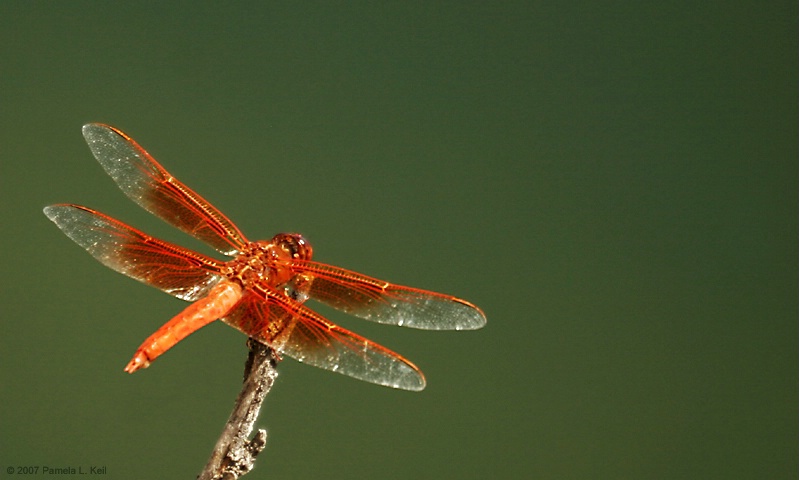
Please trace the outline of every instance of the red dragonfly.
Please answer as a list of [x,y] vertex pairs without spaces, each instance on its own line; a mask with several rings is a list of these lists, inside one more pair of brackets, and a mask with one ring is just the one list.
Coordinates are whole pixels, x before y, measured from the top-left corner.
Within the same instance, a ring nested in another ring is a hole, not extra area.
[[281,233],[267,241],[250,242],[229,219],[199,195],[172,176],[129,136],[115,128],[100,123],[83,126],[83,135],[97,160],[127,196],[149,212],[202,241],[233,259],[222,261],[155,238],[97,211],[79,205],[61,204],[46,207],[43,212],[68,236],[106,266],[192,304],[161,327],[140,346],[124,370],[130,373],[145,367],[179,341],[210,322],[219,319],[249,336],[296,360],[376,384],[409,390],[422,390],[426,383],[422,372],[407,359],[388,349],[334,324],[303,304],[310,298],[352,315],[379,323],[431,330],[468,330],[482,328],[486,322],[483,312],[471,303],[451,296],[393,284],[337,267],[312,261],[312,248],[301,235]]

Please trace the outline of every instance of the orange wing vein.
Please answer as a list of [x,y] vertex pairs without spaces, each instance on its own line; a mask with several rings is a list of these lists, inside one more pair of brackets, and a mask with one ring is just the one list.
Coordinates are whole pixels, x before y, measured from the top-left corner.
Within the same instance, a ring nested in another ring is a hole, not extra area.
[[325,264],[311,261],[291,261],[291,268],[297,273],[310,275],[313,279],[309,292],[310,297],[346,313],[379,323],[431,330],[466,330],[479,329],[485,325],[486,319],[482,311],[467,301],[448,295],[392,284],[351,271]]
[[308,364],[376,384],[414,391],[422,390],[426,383],[422,372],[409,361],[396,353],[334,324],[297,302],[263,284],[259,284],[245,292],[244,297],[222,321],[271,346],[281,353]]
[[171,175],[159,163],[131,138],[121,131],[110,126],[99,124],[88,124],[83,127],[83,134],[96,159],[127,196],[146,210],[176,227],[206,243],[225,255],[233,255],[247,243],[246,238],[228,218],[199,195]]
[[187,301],[195,301],[205,296],[211,288],[224,277],[220,274],[220,264],[214,259],[147,235],[102,213],[77,205],[61,204],[46,207],[43,213],[69,237],[107,267]]

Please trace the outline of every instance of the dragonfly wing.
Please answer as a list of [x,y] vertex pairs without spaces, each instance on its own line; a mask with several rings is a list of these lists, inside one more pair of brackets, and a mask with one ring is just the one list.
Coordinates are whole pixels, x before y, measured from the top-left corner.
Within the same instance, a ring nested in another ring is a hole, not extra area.
[[216,260],[149,236],[108,216],[85,207],[74,205],[61,204],[46,207],[43,212],[52,221],[68,236],[106,266],[135,279],[152,286],[183,300],[194,301],[205,296],[211,288],[223,278],[219,273],[220,267]]
[[118,129],[103,124],[88,124],[83,127],[83,134],[92,152],[100,164],[126,195],[146,210],[187,233],[208,244],[223,254],[232,255],[239,251],[248,241],[231,221],[203,198],[171,175],[149,154],[132,139]]
[[297,302],[265,285],[259,285],[246,292],[244,297],[234,309],[222,320],[252,337],[269,345],[277,351],[301,362],[376,384],[414,391],[422,390],[426,384],[422,372],[409,361],[396,353],[334,324]]
[[291,262],[293,271],[308,275],[313,279],[308,295],[314,299],[346,313],[365,319],[381,323],[430,330],[470,330],[482,328],[486,322],[485,316],[479,308],[464,300],[448,295],[392,284],[354,272],[322,263],[300,260]]

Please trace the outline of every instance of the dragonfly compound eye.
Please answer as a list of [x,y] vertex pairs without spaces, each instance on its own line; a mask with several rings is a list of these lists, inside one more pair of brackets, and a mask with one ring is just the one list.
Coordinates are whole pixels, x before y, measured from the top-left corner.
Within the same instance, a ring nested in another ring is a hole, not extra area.
[[307,260],[311,260],[313,251],[311,246],[303,236],[299,234],[279,234],[273,238],[273,243],[289,255],[292,259]]

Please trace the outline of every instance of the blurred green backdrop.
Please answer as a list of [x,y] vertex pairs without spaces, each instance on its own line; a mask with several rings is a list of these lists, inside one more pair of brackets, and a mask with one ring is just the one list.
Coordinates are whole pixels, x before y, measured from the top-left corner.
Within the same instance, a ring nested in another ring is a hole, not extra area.
[[484,308],[490,323],[480,332],[431,333],[373,325],[331,312],[332,319],[407,356],[425,371],[430,386],[418,395],[382,388],[285,360],[258,423],[271,435],[250,479],[269,478],[795,478],[797,473],[797,2],[523,2],[498,5],[452,2],[254,4],[8,1],[0,3],[0,169],[3,235],[0,477],[14,466],[106,466],[109,478],[194,478],[204,464],[238,392],[246,351],[242,335],[223,325],[211,325],[183,342],[146,371],[130,376],[121,371],[142,340],[185,304],[104,268],[60,233],[40,212],[47,203],[72,202],[91,206],[165,239],[202,248],[126,199],[93,159],[80,134],[80,125],[97,120],[120,127],[141,143],[173,173],[218,206],[252,238],[268,238],[280,231],[301,231],[315,246],[316,258],[392,281],[458,295]]

